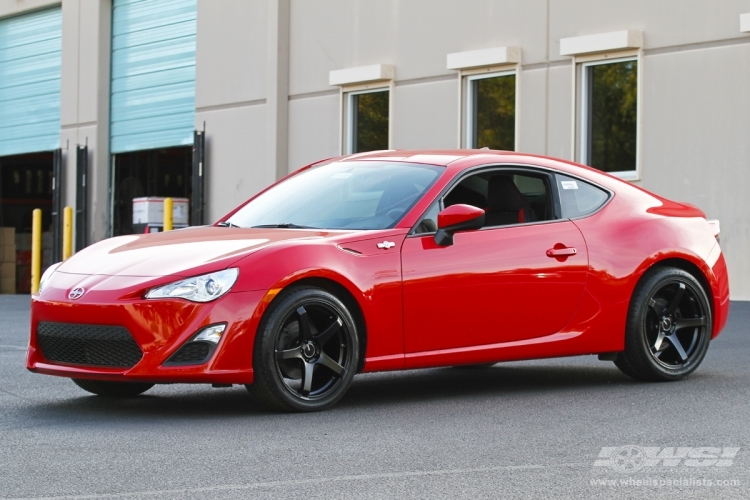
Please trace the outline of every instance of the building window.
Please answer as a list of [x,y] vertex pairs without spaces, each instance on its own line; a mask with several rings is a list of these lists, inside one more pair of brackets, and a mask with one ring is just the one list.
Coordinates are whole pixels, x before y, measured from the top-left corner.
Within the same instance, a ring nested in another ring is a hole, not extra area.
[[466,147],[471,148],[481,148],[485,147],[498,150],[515,150],[516,121],[516,72],[505,72],[486,75],[479,75],[466,77],[467,88],[466,97]]
[[637,58],[589,62],[581,64],[582,85],[581,90],[581,100],[580,159],[582,163],[606,172],[613,172],[626,174],[637,172],[637,157],[638,65]]
[[346,96],[347,108],[347,153],[350,154],[378,150],[389,149],[389,89],[379,89],[358,92],[348,92]]

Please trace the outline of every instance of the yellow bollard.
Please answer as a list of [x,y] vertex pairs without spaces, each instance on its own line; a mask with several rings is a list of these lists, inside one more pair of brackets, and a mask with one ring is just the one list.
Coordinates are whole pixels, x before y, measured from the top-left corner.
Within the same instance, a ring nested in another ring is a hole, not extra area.
[[163,219],[163,231],[171,231],[173,228],[173,202],[172,198],[168,197],[164,199],[163,212],[164,210]]
[[34,209],[32,213],[32,241],[31,276],[31,293],[38,293],[41,274],[41,240],[42,218],[42,213],[41,209]]
[[71,207],[68,206],[64,208],[62,254],[63,261],[68,259],[72,254],[72,225],[73,211]]

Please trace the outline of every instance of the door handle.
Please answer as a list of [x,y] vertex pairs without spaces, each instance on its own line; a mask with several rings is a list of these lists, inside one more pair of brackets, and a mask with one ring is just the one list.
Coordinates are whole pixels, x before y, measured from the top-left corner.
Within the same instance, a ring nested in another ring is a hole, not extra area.
[[577,254],[577,250],[574,248],[567,248],[552,248],[547,250],[546,253],[547,256],[552,258],[561,257],[565,257],[572,256]]

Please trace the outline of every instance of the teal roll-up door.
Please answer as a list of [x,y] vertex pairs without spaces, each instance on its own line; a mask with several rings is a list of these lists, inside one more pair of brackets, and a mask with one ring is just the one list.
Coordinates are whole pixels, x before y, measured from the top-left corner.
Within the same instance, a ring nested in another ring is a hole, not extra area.
[[55,150],[60,147],[60,90],[62,22],[61,9],[58,7],[0,20],[0,156]]
[[195,97],[196,0],[114,0],[112,38],[110,151],[115,153],[193,144]]

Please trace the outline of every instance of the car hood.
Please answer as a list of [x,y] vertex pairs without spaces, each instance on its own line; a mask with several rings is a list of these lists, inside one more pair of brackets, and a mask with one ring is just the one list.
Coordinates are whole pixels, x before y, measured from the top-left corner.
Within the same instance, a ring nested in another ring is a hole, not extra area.
[[351,233],[351,231],[298,230],[294,229],[251,229],[224,227],[199,227],[169,232],[122,236],[107,239],[83,249],[58,267],[59,272],[74,274],[93,275],[154,277],[167,276],[189,276],[201,272],[224,268],[251,253],[278,243],[291,240],[315,240],[338,237]]

